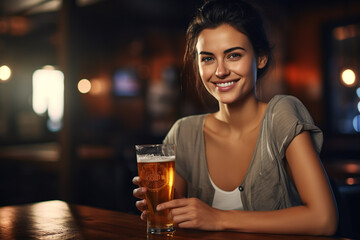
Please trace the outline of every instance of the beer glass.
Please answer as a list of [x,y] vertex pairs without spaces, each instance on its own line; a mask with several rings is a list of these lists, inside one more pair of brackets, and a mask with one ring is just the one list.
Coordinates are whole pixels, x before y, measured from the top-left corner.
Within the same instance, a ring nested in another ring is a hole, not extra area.
[[149,213],[147,220],[147,232],[151,234],[168,234],[175,231],[172,220],[169,215],[171,210],[156,211],[156,206],[159,204],[173,199],[174,195],[175,156],[175,144],[156,144],[154,145],[135,145],[138,169],[138,173],[141,179],[141,186],[147,188],[145,196]]

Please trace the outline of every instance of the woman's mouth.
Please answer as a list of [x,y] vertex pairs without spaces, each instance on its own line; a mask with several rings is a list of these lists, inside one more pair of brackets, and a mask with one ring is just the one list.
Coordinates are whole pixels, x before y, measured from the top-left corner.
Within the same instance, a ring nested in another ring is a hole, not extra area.
[[230,81],[232,82],[226,82],[216,83],[216,86],[221,87],[227,87],[232,85],[236,82],[234,81]]
[[235,81],[222,82],[218,82],[214,83],[216,87],[219,91],[227,91],[233,88],[235,84],[238,80],[233,80]]

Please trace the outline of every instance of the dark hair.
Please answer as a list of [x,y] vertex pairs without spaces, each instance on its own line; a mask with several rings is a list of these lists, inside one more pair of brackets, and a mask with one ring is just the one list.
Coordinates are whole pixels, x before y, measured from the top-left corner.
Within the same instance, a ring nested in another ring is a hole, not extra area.
[[265,66],[257,71],[258,78],[261,78],[267,71],[272,61],[272,57],[271,48],[264,29],[262,20],[260,15],[254,7],[247,3],[241,0],[207,0],[202,7],[198,9],[195,16],[189,25],[186,34],[186,41],[187,41],[184,58],[184,64],[185,76],[190,83],[194,83],[195,78],[195,86],[199,91],[204,90],[204,87],[199,75],[196,60],[196,46],[199,34],[203,30],[209,28],[215,28],[223,24],[228,24],[247,36],[252,44],[256,56],[267,56],[268,60]]

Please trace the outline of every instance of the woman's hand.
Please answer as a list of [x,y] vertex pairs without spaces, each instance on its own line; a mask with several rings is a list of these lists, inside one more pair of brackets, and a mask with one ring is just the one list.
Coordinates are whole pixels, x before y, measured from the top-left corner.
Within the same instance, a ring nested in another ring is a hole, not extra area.
[[181,228],[190,228],[204,230],[209,230],[218,231],[222,230],[220,216],[223,211],[211,207],[206,204],[200,200],[196,198],[183,198],[169,201],[158,205],[156,210],[159,211],[166,209],[171,209],[171,215],[175,224]]
[[142,187],[140,186],[141,180],[139,176],[135,176],[132,181],[134,184],[139,186],[140,187],[133,190],[133,195],[137,198],[142,199],[138,201],[136,201],[136,206],[142,213],[140,217],[141,219],[145,221],[147,218],[147,205],[145,197],[145,194],[147,189],[144,187]]

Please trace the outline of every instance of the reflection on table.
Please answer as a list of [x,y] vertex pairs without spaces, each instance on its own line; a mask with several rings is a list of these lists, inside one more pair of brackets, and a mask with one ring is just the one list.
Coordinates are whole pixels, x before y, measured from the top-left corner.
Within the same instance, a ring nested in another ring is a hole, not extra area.
[[214,240],[231,239],[242,239],[246,240],[265,239],[302,239],[307,240],[338,239],[336,238],[309,236],[282,235],[268,234],[260,234],[229,232],[213,232],[177,229],[174,235],[165,237],[151,236],[147,236],[146,231],[146,223],[140,220],[139,216],[120,212],[67,203],[59,200],[50,201],[21,205],[0,207],[0,238],[5,240],[10,239],[113,239],[190,239],[210,239]]

